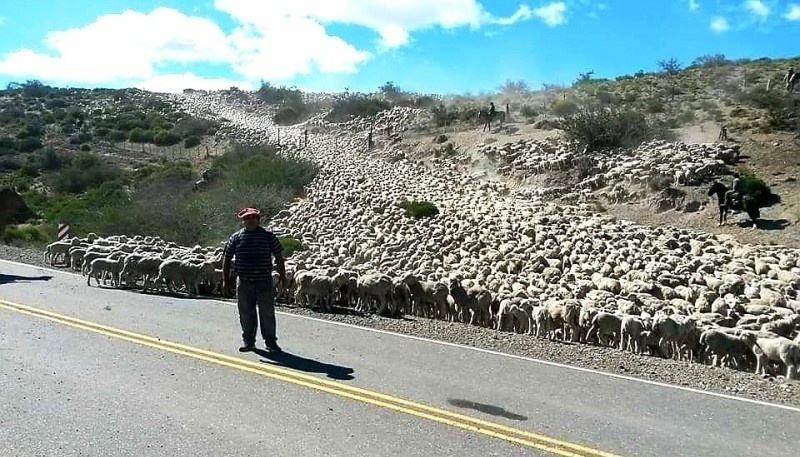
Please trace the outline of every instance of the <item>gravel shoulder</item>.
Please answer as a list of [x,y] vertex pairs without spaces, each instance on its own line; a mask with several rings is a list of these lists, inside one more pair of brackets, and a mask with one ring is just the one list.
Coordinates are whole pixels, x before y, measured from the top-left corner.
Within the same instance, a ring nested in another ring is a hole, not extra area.
[[[750,373],[712,367],[690,362],[669,360],[646,356],[638,356],[610,348],[562,342],[553,342],[507,332],[496,332],[490,329],[414,317],[393,319],[370,315],[336,314],[318,313],[307,309],[288,306],[279,306],[281,311],[360,326],[485,349],[632,377],[763,401],[800,407],[800,382],[771,377],[766,378]],[[41,251],[37,249],[21,248],[0,244],[0,259],[48,267],[43,263]]]

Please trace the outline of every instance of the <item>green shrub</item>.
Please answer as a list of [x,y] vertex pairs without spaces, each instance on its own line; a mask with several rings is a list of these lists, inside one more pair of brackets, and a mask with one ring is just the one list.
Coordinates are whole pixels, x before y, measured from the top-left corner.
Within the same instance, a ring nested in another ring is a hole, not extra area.
[[29,244],[39,245],[47,243],[50,238],[43,227],[28,225],[10,225],[5,228],[0,238],[3,242],[8,244],[16,240]]
[[38,138],[32,137],[28,137],[19,141],[17,149],[21,152],[32,152],[42,148],[43,146],[42,141]]
[[137,127],[132,130],[129,135],[129,140],[134,143],[152,143],[154,138],[152,132],[148,130],[143,130]]
[[184,147],[188,149],[197,146],[201,144],[201,140],[200,137],[192,135],[185,138],[184,143]]
[[119,142],[124,141],[128,138],[128,134],[126,132],[118,130],[113,130],[107,136],[108,140],[115,142]]
[[521,107],[520,111],[521,115],[525,118],[527,122],[532,122],[539,114],[537,110],[531,106],[526,104]]
[[402,202],[400,206],[405,209],[406,216],[418,219],[426,217],[431,217],[439,214],[439,210],[434,204],[428,201],[406,201]]
[[87,152],[81,152],[72,160],[71,164],[52,174],[49,178],[51,186],[58,192],[75,194],[83,192],[90,188],[97,187],[105,183],[116,180],[121,177],[121,170],[102,164],[99,156],[93,153]]
[[300,119],[300,113],[294,108],[290,106],[281,106],[276,112],[273,117],[273,122],[278,125],[291,125],[297,123]]
[[17,157],[11,156],[5,155],[7,156],[0,156],[0,170],[17,170],[22,167],[22,163]]
[[168,131],[160,131],[153,136],[153,143],[160,146],[171,146],[180,143],[182,139],[178,134]]
[[83,151],[87,152],[92,150],[91,146],[88,144],[85,143],[80,146],[80,150]]
[[741,173],[741,178],[746,183],[746,194],[755,200],[759,207],[763,207],[770,206],[776,203],[780,202],[780,198],[777,194],[773,194],[770,188],[763,179],[759,178],[751,170],[746,170]]
[[384,110],[391,108],[391,103],[385,100],[380,99],[362,94],[347,93],[338,97],[334,102],[331,110],[324,119],[330,122],[344,122],[354,117],[365,116],[374,116]]
[[556,100],[551,106],[550,110],[553,115],[560,117],[564,117],[576,114],[580,109],[576,103],[572,101],[568,100]]
[[584,108],[575,114],[567,116],[560,122],[560,126],[569,140],[577,141],[588,146],[590,150],[618,147],[633,146],[654,137],[659,136],[660,132],[656,125],[648,121],[644,115],[636,111],[628,109],[602,108]]
[[85,132],[81,132],[73,135],[69,138],[69,143],[75,145],[82,144],[88,142],[92,140],[92,134]]
[[305,250],[305,248],[301,242],[295,238],[288,236],[280,236],[279,240],[284,250],[284,256],[288,258],[292,256],[294,252]]
[[187,138],[193,136],[199,137],[210,133],[216,130],[220,125],[214,121],[189,117],[188,117],[178,120],[172,130],[173,132],[184,138]]

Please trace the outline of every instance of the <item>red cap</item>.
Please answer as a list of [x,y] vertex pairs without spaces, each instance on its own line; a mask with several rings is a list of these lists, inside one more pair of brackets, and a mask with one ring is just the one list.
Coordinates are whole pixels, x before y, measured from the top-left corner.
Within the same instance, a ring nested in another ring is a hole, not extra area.
[[260,218],[260,211],[255,208],[249,207],[241,210],[237,215],[238,219],[243,219],[249,216],[255,216]]

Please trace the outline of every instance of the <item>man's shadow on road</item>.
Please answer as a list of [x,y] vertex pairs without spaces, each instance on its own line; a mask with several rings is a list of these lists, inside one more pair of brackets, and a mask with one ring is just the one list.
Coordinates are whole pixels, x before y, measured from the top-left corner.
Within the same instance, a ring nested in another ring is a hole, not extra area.
[[329,364],[306,358],[286,352],[276,353],[269,352],[261,349],[255,349],[254,352],[267,360],[261,360],[261,362],[311,373],[322,373],[326,374],[328,378],[339,380],[350,380],[354,379],[352,368],[337,365]]
[[0,285],[16,282],[42,281],[49,281],[54,276],[47,276],[43,275],[39,276],[26,276],[12,275],[4,274],[0,273]]

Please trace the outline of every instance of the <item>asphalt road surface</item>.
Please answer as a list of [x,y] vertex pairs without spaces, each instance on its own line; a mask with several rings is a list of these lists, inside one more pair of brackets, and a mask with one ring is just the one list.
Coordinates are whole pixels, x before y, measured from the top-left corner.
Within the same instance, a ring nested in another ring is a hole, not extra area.
[[141,456],[500,456],[545,455],[580,456],[791,456],[800,450],[800,409],[723,397],[422,340],[282,313],[278,315],[279,342],[287,352],[282,356],[238,352],[240,333],[235,306],[220,301],[159,296],[87,285],[84,277],[0,261],[0,456],[136,455]]

